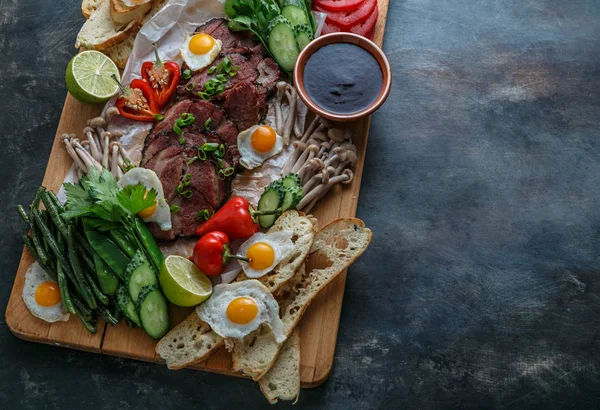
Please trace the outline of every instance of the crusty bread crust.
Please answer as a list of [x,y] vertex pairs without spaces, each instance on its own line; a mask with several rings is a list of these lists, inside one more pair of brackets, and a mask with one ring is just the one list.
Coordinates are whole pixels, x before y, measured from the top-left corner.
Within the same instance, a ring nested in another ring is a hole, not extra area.
[[110,13],[111,17],[114,21],[118,23],[125,24],[137,19],[142,18],[150,10],[152,6],[152,2],[141,4],[137,6],[130,7],[124,4],[122,0],[110,0]]
[[[122,28],[122,24],[113,22],[110,16],[110,0],[104,0],[104,2],[92,13],[90,17],[83,25],[77,37],[75,48],[96,49],[94,50],[103,51],[122,42],[138,30],[141,24],[142,17],[132,21]],[[96,32],[101,32],[100,36]]]
[[102,0],[83,0],[81,5],[82,13],[87,20],[91,15],[99,6],[102,2]]
[[[293,280],[295,286],[284,299],[280,300],[280,315],[284,325],[284,330],[288,337],[297,325],[308,307],[320,291],[338,275],[346,269],[366,250],[372,239],[372,233],[361,220],[354,218],[339,219],[325,226],[316,236],[310,253],[326,258],[331,265],[324,268],[308,270],[303,273],[301,269]],[[271,332],[263,329],[262,333],[255,333],[245,338],[243,342],[235,345],[232,356],[234,371],[240,371],[256,380],[260,380],[276,361],[281,347],[275,340]]]

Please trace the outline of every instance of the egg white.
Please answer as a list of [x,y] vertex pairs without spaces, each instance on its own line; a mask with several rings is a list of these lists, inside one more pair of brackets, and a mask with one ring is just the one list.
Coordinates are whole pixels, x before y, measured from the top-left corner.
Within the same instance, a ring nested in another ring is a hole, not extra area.
[[239,260],[240,265],[248,278],[259,278],[271,271],[281,262],[287,259],[293,251],[293,243],[291,239],[294,234],[290,231],[283,231],[267,233],[256,233],[240,246],[237,254],[245,257],[250,246],[258,242],[265,243],[271,246],[275,253],[274,262],[267,268],[260,270],[253,269],[247,262]]
[[[286,338],[283,329],[283,324],[279,316],[279,305],[267,288],[257,280],[247,280],[228,284],[221,284],[214,287],[212,296],[205,302],[196,308],[196,312],[201,319],[210,325],[217,334],[224,338],[240,340],[255,330],[262,324],[267,325],[272,331],[277,343],[282,343]],[[233,300],[240,297],[247,297],[252,299],[258,307],[258,313],[255,319],[246,324],[242,325],[231,322],[228,318],[226,312],[229,305]]]
[[209,66],[217,57],[220,53],[222,48],[222,42],[218,39],[214,39],[215,43],[208,53],[198,54],[193,53],[189,48],[189,44],[192,36],[199,33],[195,33],[191,35],[187,35],[184,42],[180,48],[180,53],[183,59],[191,71],[197,71]]
[[166,231],[172,229],[171,214],[170,209],[168,204],[164,197],[164,191],[160,180],[154,171],[139,167],[135,167],[124,174],[118,183],[120,187],[123,187],[140,183],[145,186],[147,190],[155,189],[157,192],[157,206],[155,211],[149,218],[141,218],[146,222],[154,222],[158,224],[161,230]]
[[22,298],[26,306],[33,316],[50,323],[53,323],[59,321],[68,321],[70,317],[70,314],[66,312],[62,299],[56,304],[52,306],[43,306],[37,303],[35,296],[36,291],[39,285],[44,282],[53,280],[36,261],[30,267],[26,273],[24,285],[22,293]]
[[282,151],[283,147],[283,140],[280,135],[276,134],[276,140],[275,144],[271,150],[264,153],[255,151],[252,145],[252,134],[260,125],[256,125],[248,129],[239,133],[237,141],[238,143],[238,149],[240,153],[240,164],[248,169],[253,169],[262,165],[264,161]]
[[128,7],[135,7],[139,6],[143,4],[149,3],[152,0],[123,0],[123,3]]

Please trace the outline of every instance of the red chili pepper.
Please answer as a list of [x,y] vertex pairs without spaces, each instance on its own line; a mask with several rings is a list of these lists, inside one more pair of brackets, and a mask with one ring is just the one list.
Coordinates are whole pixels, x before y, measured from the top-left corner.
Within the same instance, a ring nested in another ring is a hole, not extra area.
[[117,79],[116,76],[112,76],[118,84],[121,91],[121,94],[117,100],[116,105],[121,115],[127,118],[139,121],[155,121],[155,115],[161,113],[157,104],[155,95],[150,85],[145,80],[135,79],[131,82],[129,87],[125,88]]
[[195,231],[200,238],[209,232],[216,231],[224,232],[230,239],[247,239],[259,230],[259,226],[257,222],[257,216],[278,213],[280,210],[270,211],[257,211],[251,206],[247,200],[242,197],[235,197],[230,200],[206,222]]
[[155,93],[158,105],[161,109],[166,104],[177,88],[180,76],[180,67],[175,61],[168,61],[164,62],[160,60],[155,42],[153,46],[156,57],[156,62],[144,62],[141,69],[142,78],[146,80],[151,86]]
[[215,276],[221,274],[225,266],[231,258],[243,260],[248,263],[249,259],[230,254],[230,242],[228,237],[224,232],[214,231],[203,236],[196,244],[193,251],[192,261],[202,272],[208,276]]

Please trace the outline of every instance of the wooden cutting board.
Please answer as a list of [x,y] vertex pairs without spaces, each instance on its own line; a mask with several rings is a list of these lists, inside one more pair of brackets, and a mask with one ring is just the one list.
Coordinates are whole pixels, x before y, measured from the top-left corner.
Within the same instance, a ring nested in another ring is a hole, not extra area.
[[[32,256],[24,249],[16,275],[6,312],[6,323],[14,335],[25,340],[144,361],[161,362],[154,349],[156,342],[149,338],[141,328],[129,328],[124,321],[115,326],[108,326],[99,320],[97,334],[90,334],[76,318],[63,322],[50,324],[31,316],[21,297],[26,271],[33,262]],[[301,379],[303,387],[314,387],[324,382],[330,373],[333,363],[346,277],[345,271],[323,290],[307,310],[300,324],[301,336]],[[342,187],[337,185],[312,211],[322,227],[337,218],[355,216],[365,157],[370,118],[366,118],[355,123],[347,124],[346,128],[355,136],[353,140],[359,151],[359,160],[355,170],[355,177],[351,184]],[[87,119],[97,116],[103,107],[83,104],[68,95],[62,113],[42,185],[57,192],[72,163],[64,148],[60,137],[64,133],[81,132]],[[203,363],[193,368],[233,376],[243,377],[238,373],[232,372],[231,354],[222,349]],[[374,42],[382,46],[389,0],[379,0],[379,18],[375,29]],[[192,309],[170,306],[171,325],[175,326],[190,313]]]

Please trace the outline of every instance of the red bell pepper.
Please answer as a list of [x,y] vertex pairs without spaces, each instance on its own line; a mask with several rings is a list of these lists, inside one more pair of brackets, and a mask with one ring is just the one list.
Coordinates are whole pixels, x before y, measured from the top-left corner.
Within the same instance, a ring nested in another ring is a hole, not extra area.
[[145,80],[135,79],[131,82],[129,87],[123,87],[121,83],[117,80],[116,76],[112,76],[119,85],[121,93],[115,105],[119,110],[120,115],[138,121],[154,121],[156,115],[160,113],[159,108],[157,104],[155,95],[150,85]]
[[201,237],[210,232],[215,231],[223,232],[231,239],[247,239],[259,230],[259,226],[257,222],[257,217],[263,215],[274,214],[280,212],[279,210],[271,211],[256,211],[244,197],[235,197],[230,200],[206,222],[196,230],[197,235]]
[[142,78],[146,80],[150,84],[156,95],[156,99],[159,107],[161,108],[166,104],[177,88],[180,76],[180,67],[175,61],[168,61],[164,62],[160,60],[158,53],[156,44],[154,42],[153,46],[156,58],[156,62],[144,62],[141,69]]
[[228,237],[224,232],[214,231],[203,236],[196,244],[193,251],[192,261],[202,272],[208,276],[215,276],[221,274],[224,267],[231,258],[242,260],[249,262],[249,259],[242,257],[230,254],[230,242]]

